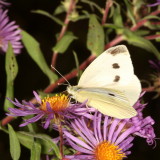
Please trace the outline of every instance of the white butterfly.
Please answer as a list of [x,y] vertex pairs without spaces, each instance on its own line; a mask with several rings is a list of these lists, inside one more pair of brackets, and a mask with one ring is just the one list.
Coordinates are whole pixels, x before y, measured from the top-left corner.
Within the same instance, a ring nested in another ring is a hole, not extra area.
[[135,103],[139,97],[141,90],[141,85],[139,80],[135,74],[134,76],[134,71],[130,55],[126,46],[122,45],[120,45],[110,48],[104,52],[98,57],[86,68],[81,77],[77,86],[68,86],[67,91],[72,94],[75,99],[80,102],[87,100],[87,105],[91,106],[97,109],[104,114],[110,116],[121,119],[134,117],[137,113],[135,109],[132,107]]

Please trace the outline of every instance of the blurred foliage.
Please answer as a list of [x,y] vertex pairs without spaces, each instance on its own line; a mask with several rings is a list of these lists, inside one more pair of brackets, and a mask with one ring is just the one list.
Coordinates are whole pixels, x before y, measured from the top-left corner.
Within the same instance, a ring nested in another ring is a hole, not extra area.
[[[25,49],[29,56],[49,80],[48,84],[44,84],[49,88],[58,80],[58,73],[52,71],[51,65],[56,68],[56,65],[65,63],[65,58],[63,58],[63,62],[59,62],[55,56],[63,56],[70,51],[75,53],[68,56],[71,60],[73,55],[75,59],[75,67],[78,72],[77,76],[80,77],[81,71],[83,69],[78,58],[83,55],[79,51],[74,44],[76,40],[80,48],[85,48],[86,53],[90,56],[98,56],[106,49],[120,43],[124,43],[128,45],[132,45],[147,51],[148,53],[153,54],[160,61],[160,55],[159,51],[154,44],[152,40],[156,40],[159,46],[160,36],[160,17],[159,19],[160,10],[159,6],[153,8],[147,7],[147,0],[109,0],[107,1],[103,0],[100,4],[98,1],[88,0],[62,0],[57,3],[56,1],[56,7],[52,12],[41,9],[32,9],[32,13],[31,16],[40,16],[48,18],[52,21],[55,27],[59,32],[54,35],[49,33],[52,38],[55,39],[55,43],[53,43],[49,49],[53,55],[49,55],[50,63],[46,59],[47,55],[42,51],[40,42],[38,42],[38,38],[31,35],[30,30],[24,31],[22,26],[22,41]],[[60,150],[59,152],[58,144],[53,142],[52,138],[44,133],[33,133],[29,131],[16,131],[8,124],[8,130],[10,141],[10,153],[13,160],[18,160],[21,153],[20,144],[24,146],[30,150],[31,155],[30,159],[33,160],[40,159],[41,154],[51,155],[55,158],[52,159],[61,159]],[[14,55],[11,44],[10,43],[5,56],[6,82],[6,97],[14,98],[14,82],[18,73],[18,64],[16,58],[19,58]],[[88,30],[85,31],[86,35],[81,35],[81,30],[84,27],[80,25],[79,20],[82,24],[87,21]],[[14,107],[8,100],[4,100],[4,110],[7,111],[8,107]],[[51,95],[54,88],[50,90],[41,91],[41,96]],[[65,149],[65,153],[75,153],[75,151],[66,147]],[[81,36],[86,40],[85,43],[81,43]],[[147,36],[153,36],[150,40]],[[34,77],[34,69],[28,72],[33,72]],[[39,88],[40,91],[45,88]],[[103,24],[102,18],[105,20]],[[72,27],[68,27],[71,23]],[[75,31],[74,27],[78,27]],[[40,77],[37,81],[41,81]],[[48,28],[51,26],[45,26]],[[5,129],[0,128],[4,131]],[[26,87],[24,83],[24,88]]]

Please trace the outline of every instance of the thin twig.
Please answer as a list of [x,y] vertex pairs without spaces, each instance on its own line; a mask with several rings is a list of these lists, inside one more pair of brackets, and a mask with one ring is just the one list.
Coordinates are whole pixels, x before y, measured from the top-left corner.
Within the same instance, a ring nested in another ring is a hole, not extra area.
[[59,125],[58,124],[58,128],[60,139],[60,150],[61,156],[63,159],[64,154],[63,153],[63,137],[62,126],[61,121]]
[[[64,22],[64,24],[57,39],[57,43],[60,39],[61,41],[61,39],[64,35],[67,30],[69,22],[70,22],[70,18],[69,17],[75,7],[76,3],[76,0],[70,0],[70,4],[67,12],[66,15]],[[55,68],[56,62],[58,55],[58,53],[57,52],[53,52],[52,60],[51,65],[54,67],[51,69]]]
[[153,40],[159,38],[160,38],[160,34],[156,34],[158,35],[153,35],[145,36],[144,38],[149,40]]
[[148,88],[143,88],[142,91],[151,92],[155,91],[155,87],[146,87]]
[[56,68],[56,63],[58,55],[58,53],[54,52],[52,58],[51,67],[52,65],[51,69],[54,73],[55,68],[54,70],[55,66]]
[[104,12],[102,19],[102,20],[101,24],[104,25],[106,21],[110,7],[112,6],[113,2],[112,0],[107,0],[106,3],[106,4]]
[[15,117],[10,116],[6,116],[3,120],[2,118],[1,125],[4,126],[13,120]]

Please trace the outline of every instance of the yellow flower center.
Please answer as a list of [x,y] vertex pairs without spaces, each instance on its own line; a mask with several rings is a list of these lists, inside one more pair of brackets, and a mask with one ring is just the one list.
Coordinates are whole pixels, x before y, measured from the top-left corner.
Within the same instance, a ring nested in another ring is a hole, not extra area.
[[58,95],[56,94],[55,96],[51,97],[46,97],[42,100],[41,109],[47,111],[47,106],[46,108],[47,104],[46,105],[47,101],[49,103],[52,110],[56,112],[62,111],[63,110],[67,108],[69,103],[69,99],[68,96],[67,96],[63,94]]
[[126,158],[125,153],[123,153],[119,147],[120,146],[117,146],[106,141],[102,142],[96,147],[95,152],[95,159],[98,160],[122,160],[125,156]]

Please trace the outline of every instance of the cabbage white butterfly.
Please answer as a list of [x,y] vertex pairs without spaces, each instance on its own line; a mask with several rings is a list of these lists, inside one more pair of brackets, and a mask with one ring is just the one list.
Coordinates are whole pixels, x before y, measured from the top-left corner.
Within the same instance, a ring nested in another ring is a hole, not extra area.
[[68,86],[67,91],[74,96],[72,97],[81,103],[88,99],[87,105],[91,106],[97,109],[102,113],[109,116],[121,119],[134,117],[137,113],[135,109],[132,107],[138,99],[141,91],[141,85],[139,80],[135,74],[134,76],[134,71],[130,55],[126,46],[124,45],[119,45],[108,49],[105,51],[92,62],[85,70],[80,78],[79,82],[77,86]]

